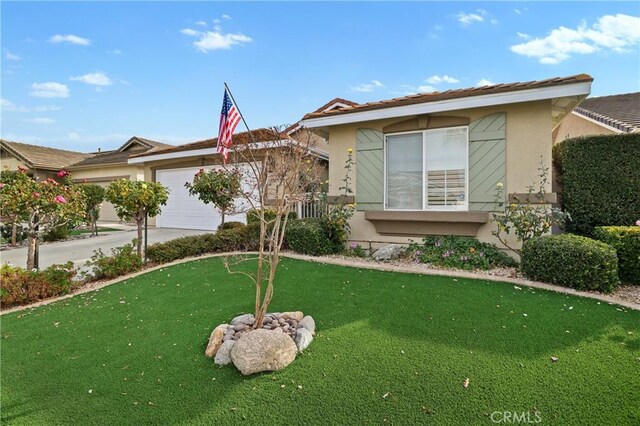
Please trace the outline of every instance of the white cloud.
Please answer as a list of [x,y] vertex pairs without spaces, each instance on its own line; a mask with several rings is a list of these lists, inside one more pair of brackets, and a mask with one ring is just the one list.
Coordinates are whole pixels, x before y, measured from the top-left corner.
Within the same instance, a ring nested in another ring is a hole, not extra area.
[[516,33],[518,37],[527,40],[525,39],[530,39],[531,37],[530,35],[525,33],[518,32]]
[[14,61],[18,61],[22,59],[23,58],[19,56],[10,52],[8,49],[6,52],[5,58],[8,60]]
[[569,59],[573,54],[591,54],[598,51],[609,50],[619,53],[627,52],[630,47],[640,44],[640,17],[636,17],[622,14],[606,15],[601,17],[589,28],[584,21],[575,29],[561,27],[554,29],[545,38],[535,38],[524,43],[511,46],[511,51],[517,54],[538,59],[541,64],[556,64]]
[[193,42],[193,45],[199,50],[206,53],[211,50],[216,50],[229,49],[236,45],[243,45],[252,42],[252,38],[241,33],[231,34],[233,33],[223,33],[220,27],[216,26],[214,31],[205,31],[207,32],[198,31],[188,28],[181,30],[181,33],[188,36],[198,37],[198,40]]
[[227,20],[231,20],[232,18],[231,16],[227,14],[224,14],[223,13],[222,18]]
[[123,53],[122,50],[118,49],[111,49],[113,50],[108,50],[107,53],[115,55],[121,55]]
[[37,112],[45,112],[56,111],[61,110],[61,107],[53,105],[42,105],[40,106],[34,107],[33,110]]
[[208,24],[204,21],[198,21],[194,23],[197,25],[201,26],[205,26]]
[[434,75],[424,80],[426,81],[426,82],[431,84],[448,83],[452,84],[457,82],[458,84],[459,80],[453,77],[446,75],[441,76],[435,75]]
[[15,104],[7,99],[3,98],[1,99],[0,100],[0,107],[2,111],[7,112],[30,112],[29,108],[22,106],[15,105]]
[[476,83],[476,87],[480,87],[487,86],[495,85],[496,83],[484,78],[482,78]]
[[457,21],[464,25],[468,25],[471,24],[475,22],[483,22],[484,18],[480,15],[481,14],[460,12],[457,16]]
[[49,82],[39,83],[35,82],[31,85],[32,90],[29,95],[36,97],[51,98],[65,98],[69,97],[69,89],[67,85],[55,82]]
[[75,77],[71,77],[70,80],[75,81],[79,81],[90,85],[101,86],[108,86],[114,83],[112,81],[104,72],[93,72],[95,73],[90,73],[80,76]]
[[68,35],[60,35],[58,34],[53,36],[49,40],[49,42],[54,43],[67,43],[77,45],[89,46],[91,43],[90,39],[85,38],[70,34]]
[[71,140],[79,140],[80,138],[80,137],[79,133],[75,132],[71,132],[69,133],[68,134],[68,138]]
[[351,87],[350,90],[355,92],[359,92],[366,93],[371,92],[378,88],[384,88],[385,86],[380,81],[376,80],[372,80],[370,83],[360,84],[361,85]]
[[436,92],[437,90],[434,86],[428,85],[420,85],[419,87],[418,85],[417,92],[420,93],[425,93]]
[[492,25],[496,25],[500,22],[496,19],[491,19],[491,21],[490,21]]
[[56,121],[50,118],[46,118],[38,117],[37,118],[25,119],[23,121],[35,124],[44,125],[56,124]]

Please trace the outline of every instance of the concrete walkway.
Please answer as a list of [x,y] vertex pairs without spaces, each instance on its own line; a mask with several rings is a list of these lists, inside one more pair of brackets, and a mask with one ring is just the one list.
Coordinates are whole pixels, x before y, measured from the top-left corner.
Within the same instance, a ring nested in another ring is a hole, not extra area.
[[[105,226],[124,229],[121,231],[105,232],[96,237],[42,244],[39,248],[40,256],[40,268],[44,268],[53,264],[60,264],[72,261],[77,267],[82,267],[86,261],[90,259],[94,251],[100,248],[107,254],[114,248],[130,243],[137,235],[136,228],[128,225],[103,224]],[[197,235],[206,233],[208,231],[164,228],[149,228],[148,233],[149,244],[161,242],[188,235]],[[26,268],[27,247],[23,247],[0,252],[0,263],[8,263]]]

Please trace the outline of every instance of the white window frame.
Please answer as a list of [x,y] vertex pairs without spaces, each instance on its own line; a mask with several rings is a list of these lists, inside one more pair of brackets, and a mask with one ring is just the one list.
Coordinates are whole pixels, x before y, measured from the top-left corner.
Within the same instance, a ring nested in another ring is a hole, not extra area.
[[[388,133],[384,134],[383,154],[384,192],[384,210],[391,211],[469,211],[469,131],[468,126],[455,126],[433,129],[429,129],[417,131],[409,131]],[[465,175],[465,200],[464,204],[452,206],[437,206],[431,207],[427,205],[428,178],[425,178],[426,162],[428,153],[426,147],[426,135],[431,132],[447,130],[452,129],[465,129],[466,138],[465,151],[466,164]],[[408,134],[422,134],[422,209],[414,209],[388,208],[387,161],[387,145],[389,136],[405,135]]]

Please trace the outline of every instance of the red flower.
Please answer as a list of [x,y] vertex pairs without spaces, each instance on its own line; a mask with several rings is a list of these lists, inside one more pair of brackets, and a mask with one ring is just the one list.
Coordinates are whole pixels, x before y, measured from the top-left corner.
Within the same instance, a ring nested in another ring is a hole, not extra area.
[[33,196],[34,198],[38,198],[40,197],[40,193],[38,192],[33,192]]
[[57,195],[54,200],[57,203],[65,203],[67,202],[65,198],[63,196],[59,195]]
[[61,171],[57,172],[57,176],[61,178],[65,177],[69,175],[70,175],[70,173],[64,170],[59,170]]
[[18,171],[22,173],[25,173],[27,170],[27,168],[20,166],[18,166]]

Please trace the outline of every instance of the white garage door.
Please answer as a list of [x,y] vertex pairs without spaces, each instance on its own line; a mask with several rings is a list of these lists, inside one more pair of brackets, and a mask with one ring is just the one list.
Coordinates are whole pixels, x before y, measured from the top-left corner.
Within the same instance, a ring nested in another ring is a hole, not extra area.
[[[167,204],[162,207],[161,213],[156,219],[156,228],[173,228],[207,230],[212,231],[217,229],[221,222],[221,216],[212,205],[206,205],[195,196],[191,196],[185,186],[185,182],[192,182],[194,176],[201,167],[208,171],[217,167],[211,166],[174,169],[156,170],[156,181],[169,188],[169,194]],[[225,221],[235,221],[246,222],[246,214],[226,215]]]

